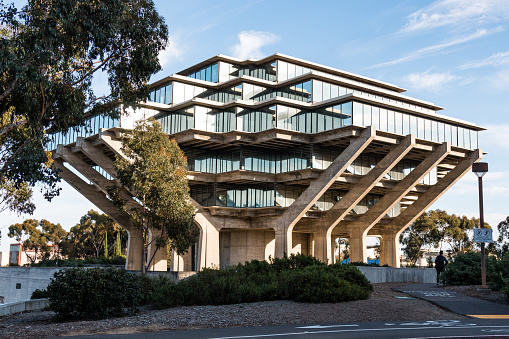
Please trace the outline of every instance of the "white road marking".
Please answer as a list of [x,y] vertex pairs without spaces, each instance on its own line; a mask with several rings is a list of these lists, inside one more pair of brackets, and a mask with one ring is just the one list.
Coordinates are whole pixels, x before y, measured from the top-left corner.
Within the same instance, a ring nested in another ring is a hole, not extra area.
[[357,327],[360,325],[312,325],[314,326],[297,327],[295,328],[306,329],[315,329],[326,328],[343,327]]
[[[350,332],[377,331],[384,331],[407,330],[430,329],[472,329],[472,326],[467,326],[449,327],[439,326],[437,327],[412,327],[390,328],[359,329],[345,329],[331,330],[315,331],[293,332],[282,333],[264,334],[246,335],[238,336],[220,337],[208,338],[211,339],[232,339],[255,338],[273,337],[284,336],[291,336],[311,334],[332,333]],[[478,326],[475,328],[509,328],[509,326]]]

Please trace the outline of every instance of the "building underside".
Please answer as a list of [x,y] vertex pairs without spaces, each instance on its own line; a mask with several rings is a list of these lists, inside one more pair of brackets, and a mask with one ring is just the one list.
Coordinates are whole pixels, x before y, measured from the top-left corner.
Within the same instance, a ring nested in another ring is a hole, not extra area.
[[[140,106],[144,117],[151,115],[161,122],[168,134],[175,139],[188,158],[190,194],[196,209],[195,221],[200,230],[199,241],[183,256],[172,255],[171,270],[186,271],[230,266],[253,259],[264,260],[294,253],[308,254],[328,263],[336,262],[337,238],[350,239],[350,261],[367,261],[367,237],[378,237],[380,241],[380,265],[400,266],[400,235],[420,215],[465,174],[483,155],[477,147],[477,132],[482,129],[470,123],[437,115],[438,106],[400,95],[403,90],[394,86],[278,54],[259,61],[241,61],[219,56],[151,85],[154,93],[164,88],[168,100],[154,95]],[[119,212],[108,198],[107,187],[116,183],[113,161],[122,155],[120,137],[123,128],[132,128],[132,124],[103,124],[92,133],[78,135],[73,139],[55,138],[53,157],[63,179],[128,231],[129,236],[126,268],[140,271],[142,247],[141,231],[132,226],[128,214]],[[241,70],[254,65],[266,65],[263,72],[220,78],[227,61]],[[192,84],[213,90],[206,98],[197,96],[195,86],[191,97],[178,97],[180,83]],[[166,271],[166,249],[158,249],[149,270]],[[217,91],[224,83],[240,92],[240,97],[228,97]],[[289,75],[292,62],[300,67],[300,74]],[[253,99],[253,92],[265,93],[263,98]],[[126,190],[124,195],[136,203]],[[264,91],[252,89],[264,85]],[[283,65],[286,73],[280,78]],[[147,255],[153,257],[153,247]],[[363,85],[365,92],[358,92]]]

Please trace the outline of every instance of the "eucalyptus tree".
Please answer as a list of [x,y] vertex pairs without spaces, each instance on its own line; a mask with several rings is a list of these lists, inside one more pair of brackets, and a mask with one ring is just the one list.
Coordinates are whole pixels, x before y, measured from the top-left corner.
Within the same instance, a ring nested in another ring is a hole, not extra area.
[[[180,254],[185,253],[191,245],[195,243],[198,235],[194,221],[195,207],[190,203],[189,188],[187,178],[187,160],[177,143],[163,132],[159,122],[142,120],[138,122],[133,130],[126,131],[122,139],[123,145],[121,149],[126,158],[118,157],[114,163],[118,179],[121,186],[109,187],[110,196],[120,210],[129,213],[133,224],[142,230],[143,243],[141,256],[142,260],[142,273],[145,273],[154,257],[156,251],[168,244]],[[130,204],[120,193],[122,187],[132,194],[137,204]],[[148,245],[155,244],[156,248],[151,258],[147,258]],[[151,230],[159,233],[149,242],[148,234]]]
[[[158,54],[167,44],[167,28],[162,17],[156,11],[152,0],[96,0],[92,1],[70,0],[29,0],[21,10],[0,0],[0,184],[5,181],[18,187],[24,183],[30,186],[39,183],[47,200],[59,194],[57,171],[51,168],[51,155],[44,149],[49,140],[48,133],[64,132],[83,125],[87,116],[98,114],[115,114],[114,108],[120,101],[129,107],[148,96],[147,83],[151,75],[162,69],[158,60]],[[107,73],[110,94],[96,96],[92,87],[93,76],[101,72]]]

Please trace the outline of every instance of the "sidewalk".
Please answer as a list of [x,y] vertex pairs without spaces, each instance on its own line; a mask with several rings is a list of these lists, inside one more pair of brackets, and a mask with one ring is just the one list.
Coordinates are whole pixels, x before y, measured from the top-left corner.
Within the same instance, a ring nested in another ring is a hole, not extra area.
[[428,301],[442,308],[452,312],[471,317],[483,319],[509,319],[509,306],[469,297],[459,293],[441,288],[435,284],[412,284],[393,288],[393,290],[408,294],[414,297]]

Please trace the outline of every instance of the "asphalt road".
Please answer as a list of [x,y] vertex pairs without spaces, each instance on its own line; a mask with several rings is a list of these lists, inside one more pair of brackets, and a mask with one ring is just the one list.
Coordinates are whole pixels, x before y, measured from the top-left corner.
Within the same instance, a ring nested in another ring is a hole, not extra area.
[[192,339],[233,339],[256,338],[300,338],[304,339],[315,338],[323,339],[336,338],[450,338],[458,337],[465,338],[509,338],[509,320],[466,319],[462,320],[416,321],[388,322],[344,323],[328,324],[294,325],[247,327],[201,329],[115,335],[78,336],[70,338],[78,339],[104,338],[111,339],[115,338],[128,339],[140,338],[149,339],[175,338]]

